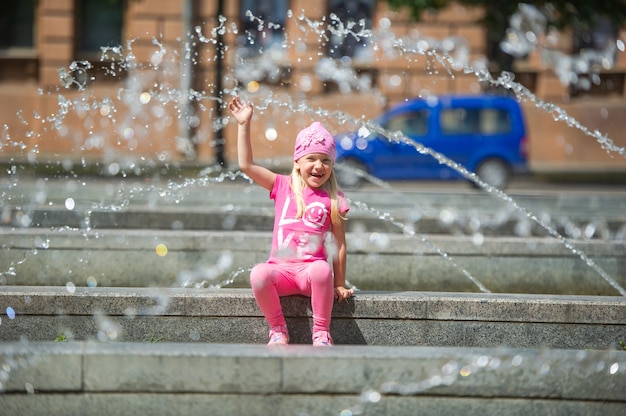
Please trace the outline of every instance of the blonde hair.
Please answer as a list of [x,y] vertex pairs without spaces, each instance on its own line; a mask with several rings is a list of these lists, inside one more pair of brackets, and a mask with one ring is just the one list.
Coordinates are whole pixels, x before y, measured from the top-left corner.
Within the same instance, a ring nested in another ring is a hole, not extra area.
[[[332,224],[337,224],[342,220],[347,219],[339,213],[339,188],[333,168],[330,174],[329,179],[323,184],[321,188],[327,191],[331,200],[331,220]],[[302,192],[306,185],[295,163],[291,173],[291,187],[294,194],[297,206],[297,211],[296,218],[301,218],[304,212],[305,207]]]

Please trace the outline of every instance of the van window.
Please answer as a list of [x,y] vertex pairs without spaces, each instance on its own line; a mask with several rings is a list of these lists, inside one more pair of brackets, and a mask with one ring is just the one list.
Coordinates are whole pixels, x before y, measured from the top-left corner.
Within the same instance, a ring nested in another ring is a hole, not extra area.
[[511,125],[510,114],[504,109],[487,108],[479,109],[472,109],[456,108],[454,109],[446,109],[442,110],[440,119],[442,133],[447,135],[470,134],[482,134],[489,135],[505,133],[511,131]]
[[441,113],[441,129],[443,134],[452,135],[478,133],[479,109],[472,109],[456,108],[454,109],[444,109]]
[[481,110],[480,125],[480,133],[488,135],[506,133],[512,131],[512,125],[509,112],[502,109],[495,109],[485,109]]
[[401,131],[406,137],[423,136],[428,133],[428,124],[429,110],[420,110],[405,113],[394,116],[387,124],[386,130],[395,131]]

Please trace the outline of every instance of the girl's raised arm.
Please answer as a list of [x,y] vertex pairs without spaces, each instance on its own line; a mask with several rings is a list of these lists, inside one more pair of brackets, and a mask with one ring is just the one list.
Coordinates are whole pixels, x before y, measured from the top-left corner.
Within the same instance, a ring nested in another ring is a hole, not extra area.
[[276,174],[270,170],[262,166],[255,164],[251,144],[251,122],[253,114],[253,107],[251,103],[241,101],[239,97],[235,97],[228,106],[238,124],[237,144],[238,154],[238,162],[240,170],[251,178],[255,182],[270,191],[275,183]]

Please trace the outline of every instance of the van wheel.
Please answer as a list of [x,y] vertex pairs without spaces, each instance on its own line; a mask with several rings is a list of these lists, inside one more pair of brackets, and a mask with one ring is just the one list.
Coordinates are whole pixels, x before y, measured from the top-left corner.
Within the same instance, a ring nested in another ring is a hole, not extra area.
[[337,181],[342,188],[358,188],[363,181],[363,175],[368,174],[367,169],[364,164],[357,160],[353,159],[346,159],[338,162],[335,167],[335,172],[337,179]]
[[499,189],[503,189],[507,186],[511,176],[511,172],[507,164],[501,160],[497,159],[488,159],[480,164],[476,171],[477,176],[485,183]]

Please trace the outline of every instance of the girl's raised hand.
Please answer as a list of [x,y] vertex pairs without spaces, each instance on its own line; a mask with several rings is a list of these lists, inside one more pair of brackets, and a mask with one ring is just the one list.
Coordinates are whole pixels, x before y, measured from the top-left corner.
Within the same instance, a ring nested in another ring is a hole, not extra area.
[[245,124],[251,120],[253,112],[253,106],[248,102],[242,102],[238,96],[235,96],[231,101],[228,106],[232,114],[239,124]]

